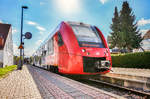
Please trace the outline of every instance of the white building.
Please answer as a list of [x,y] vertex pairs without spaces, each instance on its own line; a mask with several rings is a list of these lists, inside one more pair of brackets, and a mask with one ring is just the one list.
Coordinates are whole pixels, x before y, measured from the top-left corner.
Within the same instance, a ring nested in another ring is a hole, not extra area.
[[150,51],[150,30],[148,31],[147,31],[145,35],[142,37],[144,38],[142,42],[142,48],[146,51]]
[[6,24],[0,23],[0,67],[3,67],[13,65],[13,46],[12,33],[12,29],[10,24]]

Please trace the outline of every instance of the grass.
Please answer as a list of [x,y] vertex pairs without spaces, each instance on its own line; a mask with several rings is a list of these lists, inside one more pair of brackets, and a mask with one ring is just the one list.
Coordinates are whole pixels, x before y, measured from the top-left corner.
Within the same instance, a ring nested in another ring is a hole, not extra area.
[[17,65],[10,65],[12,66],[7,66],[3,68],[0,68],[0,78],[7,74],[11,71],[15,70],[17,67]]

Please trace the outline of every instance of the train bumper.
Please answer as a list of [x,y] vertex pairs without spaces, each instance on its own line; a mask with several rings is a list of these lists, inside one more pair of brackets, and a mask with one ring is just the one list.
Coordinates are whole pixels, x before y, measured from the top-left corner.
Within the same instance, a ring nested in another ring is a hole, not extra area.
[[83,71],[86,73],[98,73],[105,72],[110,70],[110,65],[111,67],[110,61],[106,60],[106,58],[104,57],[99,58],[93,57],[83,57]]
[[104,57],[90,57],[75,55],[69,55],[67,68],[65,69],[59,67],[59,72],[66,74],[73,74],[77,75],[75,74],[83,75],[87,75],[91,74],[89,75],[101,74],[106,73],[110,71],[110,67],[111,67],[110,61],[106,60],[106,58]]

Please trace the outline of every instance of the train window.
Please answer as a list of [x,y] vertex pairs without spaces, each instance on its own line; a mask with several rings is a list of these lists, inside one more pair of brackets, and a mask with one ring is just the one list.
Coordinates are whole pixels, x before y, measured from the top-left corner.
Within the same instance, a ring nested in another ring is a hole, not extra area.
[[53,39],[53,38],[49,40],[48,41],[47,45],[48,43],[48,53],[46,54],[53,54],[54,50]]
[[58,33],[58,45],[61,46],[64,44],[62,38],[62,37],[59,31]]
[[104,45],[102,40],[98,33],[94,28],[90,26],[76,25],[71,25],[74,32],[78,41],[80,46],[85,47],[95,47],[104,48]]

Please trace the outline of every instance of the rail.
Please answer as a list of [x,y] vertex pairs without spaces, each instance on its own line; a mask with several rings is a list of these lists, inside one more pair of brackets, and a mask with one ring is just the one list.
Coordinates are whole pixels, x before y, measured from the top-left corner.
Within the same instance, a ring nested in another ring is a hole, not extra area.
[[132,93],[138,94],[139,95],[144,96],[145,99],[150,99],[150,93],[140,91],[133,89],[121,86],[114,84],[109,83],[98,80],[92,79],[87,79],[93,82],[104,84],[108,86],[109,86],[121,89],[127,91],[131,92]]

